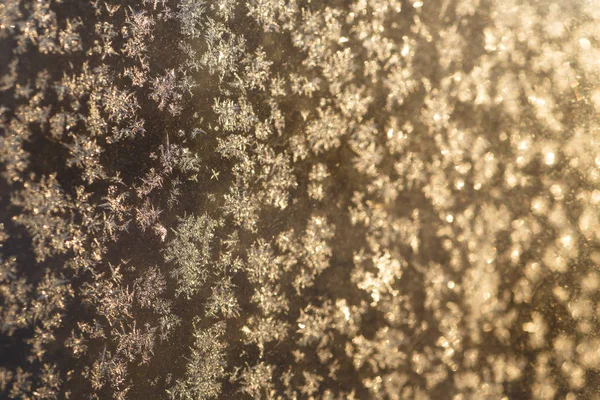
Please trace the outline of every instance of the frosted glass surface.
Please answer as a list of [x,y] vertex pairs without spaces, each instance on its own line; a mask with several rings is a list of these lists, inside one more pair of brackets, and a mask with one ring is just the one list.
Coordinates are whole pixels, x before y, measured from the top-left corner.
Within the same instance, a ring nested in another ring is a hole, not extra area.
[[596,0],[541,1],[531,0],[127,0],[1,0],[0,5],[0,397],[20,399],[568,399],[600,399],[600,245],[600,3]]

